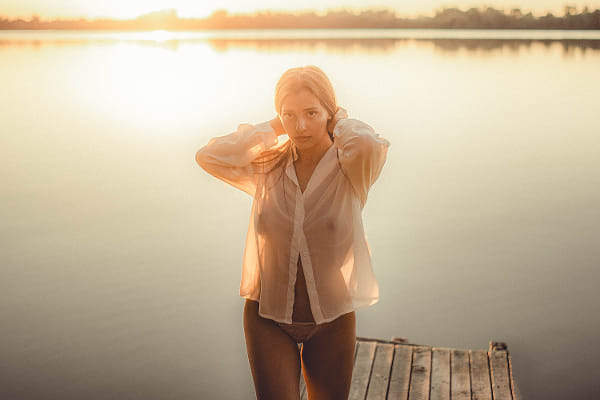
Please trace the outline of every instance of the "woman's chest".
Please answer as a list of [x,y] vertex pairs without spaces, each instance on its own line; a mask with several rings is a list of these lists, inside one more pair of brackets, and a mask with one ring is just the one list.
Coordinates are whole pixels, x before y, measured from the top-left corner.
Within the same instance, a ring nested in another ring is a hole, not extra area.
[[295,173],[297,178],[299,188],[302,193],[304,193],[307,186],[316,168],[317,164],[301,163],[299,162],[294,164]]
[[268,236],[286,234],[291,235],[295,229],[301,228],[306,232],[315,230],[324,232],[347,231],[352,222],[355,204],[353,191],[349,183],[341,171],[337,170],[319,180],[310,182],[310,188],[302,193],[300,185],[304,184],[305,190],[309,180],[303,175],[298,177],[297,183],[292,179],[284,179],[272,184],[268,190],[264,190],[262,196],[257,200],[255,212],[258,233]]

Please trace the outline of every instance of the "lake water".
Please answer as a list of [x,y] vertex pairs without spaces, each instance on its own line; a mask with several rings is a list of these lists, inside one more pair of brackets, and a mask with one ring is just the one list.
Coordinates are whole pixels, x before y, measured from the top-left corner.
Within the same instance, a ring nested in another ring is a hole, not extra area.
[[387,163],[363,213],[381,293],[380,303],[358,312],[358,335],[383,338],[405,336],[412,342],[440,347],[487,349],[490,340],[507,342],[517,388],[523,399],[591,399],[600,396],[598,293],[600,257],[600,32],[568,31],[340,31],[214,32],[0,32],[0,360],[0,399],[251,399],[253,390],[241,325],[242,300],[237,295],[251,198],[206,174],[194,161],[195,151],[212,137],[232,132],[241,122],[260,122],[274,117],[273,93],[276,80],[288,67],[317,64],[331,77],[341,105],[354,117],[367,122],[391,142]]

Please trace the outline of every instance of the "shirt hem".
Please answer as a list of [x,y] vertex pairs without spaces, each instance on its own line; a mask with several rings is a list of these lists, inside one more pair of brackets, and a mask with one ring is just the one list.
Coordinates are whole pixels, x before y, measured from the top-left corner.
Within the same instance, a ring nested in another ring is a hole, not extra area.
[[[330,322],[346,314],[357,310],[363,308],[373,305],[379,301],[379,298],[375,298],[363,303],[358,304],[335,315],[331,317],[321,319],[317,320],[315,317],[315,324],[318,325]],[[259,306],[258,314],[262,317],[270,319],[276,322],[287,324],[292,324],[293,322],[291,318],[279,318],[268,314],[261,311]],[[250,295],[243,295],[242,298],[248,299],[260,302],[259,299],[255,298]]]

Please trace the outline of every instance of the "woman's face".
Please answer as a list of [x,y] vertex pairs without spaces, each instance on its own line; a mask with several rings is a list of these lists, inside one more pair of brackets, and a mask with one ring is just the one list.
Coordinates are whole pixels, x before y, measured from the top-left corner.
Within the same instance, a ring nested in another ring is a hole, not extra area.
[[316,96],[309,89],[302,89],[300,91],[287,95],[282,102],[280,117],[284,128],[289,137],[294,143],[299,150],[321,149],[332,144],[327,129],[328,120],[331,118]]

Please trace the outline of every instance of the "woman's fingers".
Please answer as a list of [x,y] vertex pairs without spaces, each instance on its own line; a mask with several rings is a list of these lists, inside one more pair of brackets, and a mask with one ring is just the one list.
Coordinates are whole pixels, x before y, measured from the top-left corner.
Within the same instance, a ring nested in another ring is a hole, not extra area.
[[335,115],[339,121],[339,119],[347,118],[348,117],[347,112],[344,108],[340,107],[338,107],[338,110]]
[[340,107],[339,106],[337,111],[333,117],[328,123],[328,131],[332,133],[338,121],[340,120],[348,117],[347,112],[344,108]]
[[277,116],[271,120],[270,124],[274,131],[278,136],[286,134],[285,130],[283,126],[279,117],[280,116]]

